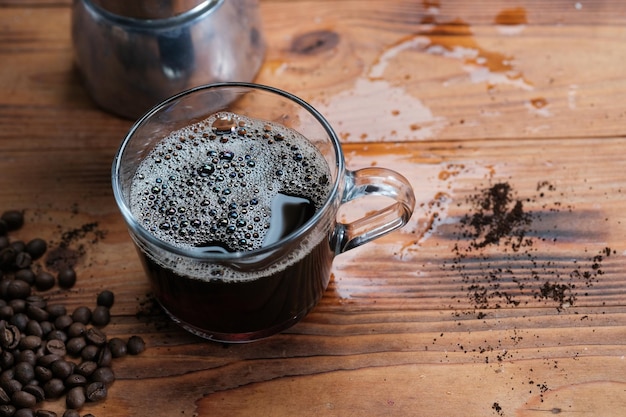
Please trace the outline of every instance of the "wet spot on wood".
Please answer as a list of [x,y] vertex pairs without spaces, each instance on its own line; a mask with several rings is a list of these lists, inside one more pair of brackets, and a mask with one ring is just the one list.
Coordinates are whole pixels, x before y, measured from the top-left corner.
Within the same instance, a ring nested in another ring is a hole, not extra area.
[[527,20],[526,11],[524,8],[518,7],[519,8],[505,9],[498,13],[494,20],[495,23],[501,25],[515,25],[528,24]]
[[337,33],[327,30],[318,30],[303,34],[295,38],[290,48],[292,52],[303,55],[313,55],[330,50],[337,46],[340,37]]
[[547,106],[548,103],[546,99],[542,97],[537,97],[539,98],[532,98],[530,102],[532,106],[539,109]]

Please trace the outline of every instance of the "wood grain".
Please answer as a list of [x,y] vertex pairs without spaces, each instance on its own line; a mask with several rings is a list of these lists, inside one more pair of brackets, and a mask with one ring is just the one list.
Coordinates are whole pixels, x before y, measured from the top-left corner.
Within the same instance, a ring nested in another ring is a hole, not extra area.
[[[0,207],[25,209],[27,224],[14,238],[45,237],[54,248],[63,233],[94,227],[70,242],[79,254],[77,287],[49,292],[50,299],[74,307],[94,304],[97,292],[107,287],[117,293],[112,322],[105,330],[110,337],[140,334],[149,346],[143,354],[114,361],[117,379],[106,401],[88,405],[83,411],[99,416],[245,415],[412,416],[622,416],[626,401],[626,322],[625,285],[626,185],[623,167],[623,128],[626,82],[622,67],[626,57],[626,2],[520,1],[513,6],[507,1],[260,1],[269,51],[257,80],[293,92],[320,108],[341,136],[349,170],[370,166],[390,167],[406,175],[418,196],[414,215],[405,229],[336,257],[328,291],[312,313],[288,331],[254,344],[226,346],[201,340],[177,328],[157,309],[110,190],[110,166],[114,153],[132,122],[104,113],[92,104],[74,67],[69,29],[71,1],[4,1],[0,1]],[[478,212],[483,193],[498,184],[509,184],[513,201],[520,201],[530,221],[522,226],[527,245],[515,251],[507,239],[476,249],[466,221]],[[369,200],[346,205],[339,219],[351,219],[376,208],[382,202]],[[541,290],[546,285],[563,285],[565,298]],[[45,405],[60,412],[61,402]]]

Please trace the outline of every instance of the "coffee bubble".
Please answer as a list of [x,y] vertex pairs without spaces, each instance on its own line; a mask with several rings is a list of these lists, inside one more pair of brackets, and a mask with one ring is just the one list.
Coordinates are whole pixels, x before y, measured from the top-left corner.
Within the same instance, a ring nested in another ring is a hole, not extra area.
[[207,252],[225,253],[255,250],[279,241],[303,225],[324,203],[330,192],[330,171],[325,159],[318,149],[298,132],[276,123],[254,119],[228,112],[219,112],[202,121],[171,133],[154,148],[137,169],[131,188],[130,206],[133,213],[158,239],[181,248],[200,248]]

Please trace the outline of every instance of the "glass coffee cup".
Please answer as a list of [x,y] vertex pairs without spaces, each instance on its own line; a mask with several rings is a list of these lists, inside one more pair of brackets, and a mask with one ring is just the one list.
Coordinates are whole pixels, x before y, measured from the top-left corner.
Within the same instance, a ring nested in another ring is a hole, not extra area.
[[[208,339],[226,342],[246,342],[264,338],[288,328],[304,317],[318,302],[328,285],[332,261],[335,256],[402,227],[411,217],[415,203],[412,187],[402,175],[386,168],[369,167],[353,171],[346,169],[339,139],[325,118],[309,104],[290,93],[266,86],[248,83],[220,83],[198,87],[171,97],[148,112],[134,124],[123,141],[113,161],[112,180],[114,196],[125,221],[157,300],[172,319],[188,331]],[[375,195],[385,196],[393,200],[389,206],[346,224],[338,220],[336,215],[343,204],[355,199]]]

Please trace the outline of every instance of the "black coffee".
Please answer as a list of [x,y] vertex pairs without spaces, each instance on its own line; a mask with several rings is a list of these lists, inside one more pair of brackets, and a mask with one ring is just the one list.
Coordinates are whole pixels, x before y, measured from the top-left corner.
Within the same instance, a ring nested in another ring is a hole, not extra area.
[[[281,125],[224,112],[170,134],[154,148],[137,169],[131,188],[130,207],[137,219],[158,239],[196,254],[244,252],[267,247],[289,236],[312,218],[328,197],[331,186],[331,173],[325,159],[316,147],[300,134]],[[317,302],[327,284],[332,256],[326,230],[319,229],[304,237],[292,236],[291,242],[255,263],[224,265],[144,250],[139,251],[157,296],[168,311],[192,330],[206,330],[219,335],[257,333],[297,320]]]

